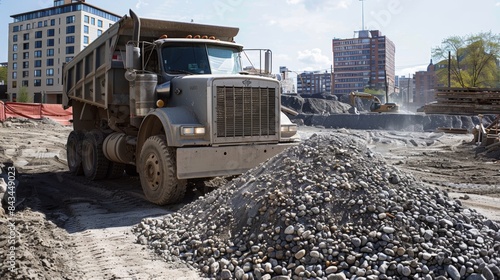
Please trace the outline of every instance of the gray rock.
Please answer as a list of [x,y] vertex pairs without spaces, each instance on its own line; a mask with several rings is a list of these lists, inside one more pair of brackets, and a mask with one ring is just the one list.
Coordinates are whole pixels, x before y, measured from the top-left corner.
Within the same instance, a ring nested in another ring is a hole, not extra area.
[[343,273],[338,273],[336,274],[332,274],[328,275],[327,280],[346,280],[347,278],[345,274]]

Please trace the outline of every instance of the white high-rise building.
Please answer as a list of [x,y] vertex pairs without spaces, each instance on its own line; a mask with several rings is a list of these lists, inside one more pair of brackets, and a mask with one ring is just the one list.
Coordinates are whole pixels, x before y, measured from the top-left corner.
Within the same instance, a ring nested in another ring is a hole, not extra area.
[[41,103],[61,103],[62,97],[62,65],[70,60],[114,23],[118,21],[121,17],[115,14],[86,3],[85,0],[56,0],[53,7],[12,15],[13,22],[9,24],[8,59],[8,93],[12,102],[18,97],[22,88],[26,89],[30,102]]

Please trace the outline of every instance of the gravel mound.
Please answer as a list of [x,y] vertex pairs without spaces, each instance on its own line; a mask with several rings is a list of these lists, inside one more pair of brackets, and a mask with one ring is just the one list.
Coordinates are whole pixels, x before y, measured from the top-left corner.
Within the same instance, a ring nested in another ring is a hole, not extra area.
[[204,276],[220,279],[346,279],[498,279],[500,275],[500,232],[498,226],[473,210],[462,207],[459,201],[451,200],[445,192],[424,187],[412,177],[385,163],[382,158],[370,152],[361,140],[341,134],[332,134],[328,136],[314,135],[299,146],[291,148],[241,176],[219,189],[182,208],[177,212],[160,219],[146,218],[134,228],[138,242],[151,247],[167,261],[180,259],[199,269]]

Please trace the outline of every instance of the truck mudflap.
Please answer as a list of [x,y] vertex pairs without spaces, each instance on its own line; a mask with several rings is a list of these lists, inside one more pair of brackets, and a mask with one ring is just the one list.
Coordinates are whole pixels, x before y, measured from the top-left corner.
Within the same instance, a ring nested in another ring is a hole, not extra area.
[[198,178],[236,175],[241,174],[283,151],[287,148],[298,145],[297,141],[292,143],[268,144],[233,146],[209,147],[199,147],[177,148],[177,177],[181,179]]

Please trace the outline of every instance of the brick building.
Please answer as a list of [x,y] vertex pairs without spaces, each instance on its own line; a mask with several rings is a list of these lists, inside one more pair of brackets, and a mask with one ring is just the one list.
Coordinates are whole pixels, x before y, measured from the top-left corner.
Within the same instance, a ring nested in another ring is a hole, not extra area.
[[387,76],[389,91],[392,92],[395,85],[395,45],[390,39],[382,35],[380,31],[376,30],[363,30],[358,32],[358,38],[340,39],[333,39],[332,43],[333,49],[333,59],[334,63],[333,70],[334,79],[333,86],[334,95],[339,95],[348,94],[352,91],[363,91],[367,87],[378,90],[385,90],[385,80]]

